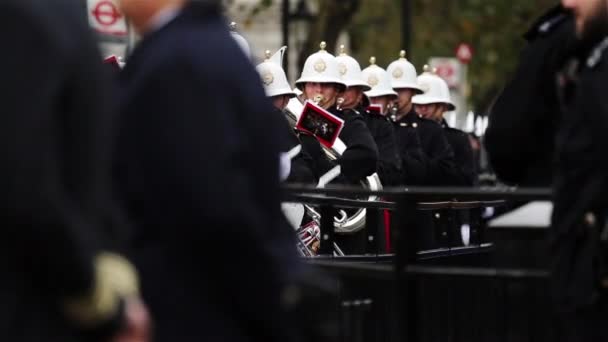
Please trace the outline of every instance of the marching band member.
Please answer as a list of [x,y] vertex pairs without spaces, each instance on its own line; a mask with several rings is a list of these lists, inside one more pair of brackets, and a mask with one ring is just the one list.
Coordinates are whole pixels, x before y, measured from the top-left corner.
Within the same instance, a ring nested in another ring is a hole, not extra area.
[[231,35],[223,16],[220,2],[185,0],[120,0],[121,7],[143,38],[130,57],[120,76],[122,94],[119,131],[116,147],[116,186],[135,227],[131,240],[133,260],[141,273],[143,295],[150,308],[155,325],[154,341],[286,341],[291,333],[282,294],[289,284],[290,271],[299,266],[294,240],[285,236],[293,231],[286,229],[282,212],[279,172],[280,121],[273,114],[254,67]]
[[[290,87],[283,69],[281,66],[282,55],[285,47],[272,56],[269,50],[265,52],[266,60],[256,67],[264,86],[267,97],[271,99],[274,109],[275,114],[281,117],[281,120],[285,122],[285,133],[287,144],[284,151],[288,154],[290,165],[290,172],[287,173],[286,181],[294,183],[317,183],[320,176],[317,172],[320,168],[328,168],[329,161],[324,154],[320,144],[314,136],[301,132],[297,136],[293,127],[290,127],[284,113],[285,108],[290,100],[297,96]],[[310,155],[314,155],[322,160],[314,160]],[[314,149],[311,153],[307,153],[306,149]],[[315,165],[325,165],[322,167]],[[301,142],[305,139],[305,143]]]
[[417,129],[425,159],[426,176],[424,181],[425,185],[462,185],[456,167],[453,150],[449,143],[441,126],[436,122],[421,117],[415,112],[412,101],[413,96],[424,91],[417,83],[417,76],[415,68],[406,58],[406,51],[400,51],[400,58],[390,64],[387,69],[391,82],[392,87],[398,94],[396,105],[396,112],[392,117],[395,126],[402,127],[409,127]]
[[385,168],[380,168],[381,174],[388,173],[387,185],[399,185],[403,184],[412,185],[422,184],[425,176],[424,164],[420,145],[420,141],[416,131],[410,127],[394,127],[389,120],[390,109],[394,106],[394,102],[397,98],[397,94],[392,88],[386,71],[377,65],[375,57],[370,57],[370,66],[363,70],[363,78],[372,88],[365,93],[371,104],[364,115],[368,120],[370,126],[381,126],[384,132],[390,130],[394,146],[394,152],[384,154],[385,162]]
[[364,97],[372,88],[364,79],[359,63],[353,58],[346,54],[344,45],[342,45],[340,55],[336,58],[341,79],[348,86],[341,96],[344,100],[341,106],[342,109],[349,109],[359,114],[364,120],[375,142],[378,149],[379,156],[377,171],[383,186],[399,185],[400,181],[400,160],[397,149],[395,137],[392,126],[386,117],[381,115],[363,106],[363,103],[368,101]]
[[338,100],[339,94],[346,89],[346,85],[340,78],[337,61],[335,57],[326,51],[326,45],[323,41],[320,46],[320,50],[307,58],[300,78],[296,82],[296,86],[303,92],[299,99],[303,102],[307,100],[313,101],[320,98],[319,105],[331,113],[344,120],[344,126],[339,136],[346,146],[345,152],[337,159],[336,163],[341,166],[341,176],[347,183],[356,183],[376,172],[376,165],[378,158],[378,151],[375,143],[362,117],[350,109],[342,109]]
[[446,82],[425,66],[425,72],[417,78],[418,85],[426,91],[422,94],[414,96],[412,100],[416,112],[424,118],[438,122],[444,130],[445,135],[453,150],[455,158],[460,185],[467,185],[472,186],[475,182],[475,160],[469,139],[467,134],[457,129],[449,127],[443,116],[445,112],[457,109],[451,100],[449,89]]

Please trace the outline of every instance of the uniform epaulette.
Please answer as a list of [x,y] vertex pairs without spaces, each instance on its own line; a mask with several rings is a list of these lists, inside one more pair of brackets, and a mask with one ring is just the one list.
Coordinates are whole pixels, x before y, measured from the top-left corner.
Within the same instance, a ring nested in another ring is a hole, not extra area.
[[607,48],[608,50],[608,37],[606,37],[593,49],[586,62],[588,68],[594,68],[601,60],[603,56]]
[[524,34],[524,38],[528,41],[531,41],[537,38],[537,37],[549,34],[552,32],[569,18],[570,16],[564,8],[560,5],[554,7],[548,11],[543,15],[537,19],[528,31]]

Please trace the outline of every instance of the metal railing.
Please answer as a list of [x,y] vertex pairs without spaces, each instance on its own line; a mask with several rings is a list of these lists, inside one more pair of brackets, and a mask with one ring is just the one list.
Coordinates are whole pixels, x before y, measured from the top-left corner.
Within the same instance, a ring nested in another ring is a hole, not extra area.
[[[479,215],[484,207],[504,205],[504,203],[552,199],[549,189],[532,189],[398,188],[372,192],[357,188],[338,187],[319,189],[295,185],[286,186],[285,200],[318,206],[322,217],[322,253],[327,255],[331,252],[323,247],[333,240],[333,219],[336,207],[365,208],[371,213],[389,209],[392,213],[391,236],[395,255],[383,256],[340,258],[324,257],[312,259],[309,263],[338,277],[342,298],[343,340],[368,341],[475,341],[480,340],[529,341],[547,338],[552,333],[548,321],[548,298],[544,289],[548,274],[546,269],[518,267],[498,267],[490,262],[493,242],[486,239],[485,229],[479,229],[469,246],[451,246],[423,252],[417,244],[419,232],[416,219],[423,212],[470,210]],[[372,195],[378,196],[383,201],[371,202],[354,198]],[[375,233],[377,220],[369,220],[368,235]],[[468,316],[471,320],[464,324],[462,318]]]

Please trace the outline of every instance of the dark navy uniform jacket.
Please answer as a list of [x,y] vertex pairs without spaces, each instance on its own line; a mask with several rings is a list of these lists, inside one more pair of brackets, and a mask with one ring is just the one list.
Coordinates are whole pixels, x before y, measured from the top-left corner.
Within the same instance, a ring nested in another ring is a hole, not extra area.
[[457,174],[461,180],[463,185],[472,186],[477,183],[476,176],[476,165],[475,158],[468,135],[463,131],[450,127],[444,119],[441,123],[441,125],[444,129],[446,137],[454,152],[457,170]]
[[567,62],[558,74],[557,81],[558,96],[560,100],[561,114],[555,141],[554,211],[552,220],[551,243],[552,270],[553,277],[552,288],[558,309],[568,311],[584,309],[594,304],[598,304],[601,298],[606,296],[607,262],[607,242],[605,220],[608,209],[608,156],[606,152],[606,133],[608,129],[608,105],[605,98],[608,75],[608,35],[573,45]]
[[141,273],[143,294],[155,320],[155,341],[285,341],[284,314],[280,306],[281,290],[286,282],[287,272],[295,269],[295,246],[291,231],[283,223],[280,207],[279,152],[284,144],[277,139],[283,127],[267,98],[254,68],[233,39],[217,5],[210,1],[191,1],[176,18],[159,30],[145,36],[128,61],[120,79],[122,93],[120,134],[118,138],[116,172],[117,186],[136,230],[132,241],[133,257]]
[[564,58],[564,49],[573,34],[573,19],[558,5],[541,17],[525,35],[527,44],[520,56],[520,61],[512,79],[506,86],[492,108],[489,118],[489,124],[485,137],[484,144],[488,152],[491,165],[501,181],[524,186],[550,186],[552,183],[555,130],[560,116],[555,83],[555,74]]
[[344,126],[339,136],[346,146],[346,150],[336,161],[342,168],[341,182],[353,183],[357,183],[376,172],[378,160],[378,149],[374,140],[362,116],[358,111],[351,109],[340,110],[334,106],[328,111],[344,120]]
[[0,206],[3,235],[0,241],[0,337],[7,341],[91,341],[92,335],[81,336],[81,325],[69,319],[64,310],[65,301],[94,292],[97,279],[93,260],[99,252],[119,249],[125,228],[112,201],[111,184],[111,159],[114,116],[108,91],[110,80],[105,78],[100,55],[87,23],[84,8],[68,0],[46,1],[22,0],[0,1],[0,38],[7,47],[0,55],[0,62],[5,69],[0,87],[2,110],[0,129],[0,157],[2,161]]
[[400,180],[402,185],[424,185],[427,177],[426,171],[427,161],[417,129],[418,125],[414,125],[402,119],[400,122],[392,122],[393,130],[395,135],[397,147],[401,164],[400,170],[401,170]]
[[375,142],[378,149],[378,164],[377,171],[380,179],[384,187],[391,186],[396,186],[402,184],[401,171],[401,160],[397,146],[397,142],[392,125],[388,118],[373,110],[360,108],[359,110]]
[[416,183],[421,183],[428,185],[462,186],[467,184],[463,180],[457,168],[453,150],[446,137],[444,131],[440,125],[436,122],[422,118],[418,115],[413,110],[406,115],[394,125],[413,128],[417,131],[420,141],[423,154],[423,168],[425,176],[423,180],[416,180]]
[[[274,114],[281,119],[284,125],[285,147],[283,152],[288,152],[300,145],[302,149],[291,161],[290,172],[286,181],[288,183],[311,184],[317,184],[320,176],[316,172],[315,161],[307,149],[308,145],[303,144],[299,137],[305,135],[302,132],[299,136],[290,124],[281,110],[275,108]],[[319,142],[313,137],[310,138],[318,145],[317,150],[320,151],[319,155],[323,155],[323,153]]]

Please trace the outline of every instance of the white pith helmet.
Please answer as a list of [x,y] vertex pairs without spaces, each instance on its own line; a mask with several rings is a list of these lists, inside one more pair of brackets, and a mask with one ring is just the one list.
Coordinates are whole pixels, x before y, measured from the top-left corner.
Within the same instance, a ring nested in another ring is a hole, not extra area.
[[333,83],[345,87],[347,86],[340,78],[336,57],[326,51],[327,44],[325,42],[321,42],[319,51],[311,55],[307,58],[300,78],[296,81],[296,85],[301,91],[305,83]]
[[370,66],[366,68],[362,71],[362,77],[371,88],[372,89],[366,92],[365,91],[365,95],[370,98],[385,96],[398,96],[391,86],[388,74],[384,69],[376,65],[376,58],[371,56],[370,61]]
[[425,64],[424,68],[424,72],[418,77],[417,81],[420,87],[424,92],[423,94],[417,95],[412,98],[412,103],[419,105],[436,104],[434,103],[445,104],[448,106],[448,111],[452,111],[456,109],[456,107],[451,99],[449,88],[446,82],[440,77],[436,75],[436,70],[431,70],[429,66]]
[[294,98],[296,95],[292,90],[288,82],[284,71],[282,67],[282,56],[287,47],[281,47],[273,56],[269,50],[265,50],[265,61],[258,65],[256,68],[261,78],[267,96],[271,97],[283,95],[287,95]]
[[340,54],[336,59],[338,66],[338,70],[341,80],[346,84],[347,88],[352,87],[362,87],[363,91],[367,91],[372,88],[363,80],[362,75],[361,68],[358,62],[352,57],[346,54],[344,45],[340,45]]
[[388,66],[387,71],[390,78],[391,85],[393,89],[412,89],[418,93],[422,93],[423,91],[419,86],[417,82],[417,73],[414,65],[409,62],[406,58],[406,53],[403,49],[400,53],[400,58],[394,61]]
[[251,60],[252,56],[251,49],[246,39],[236,31],[237,27],[237,25],[235,22],[231,22],[229,26],[231,35],[233,38],[237,43],[245,55]]

